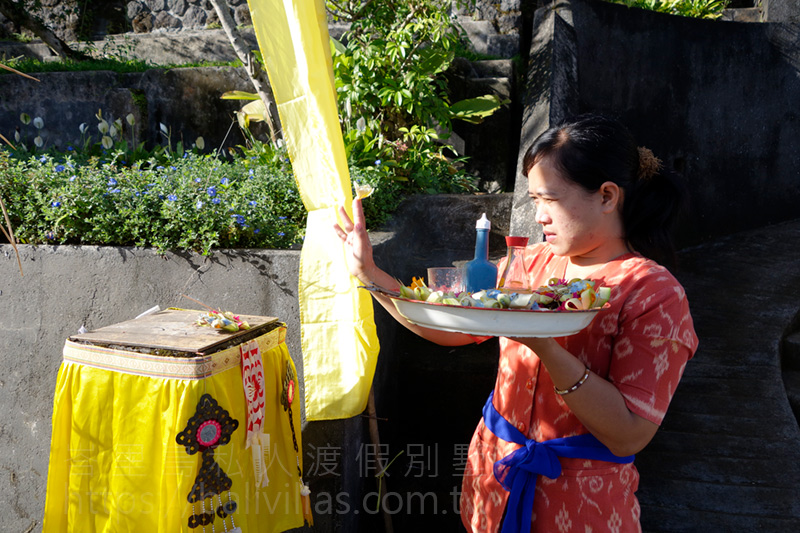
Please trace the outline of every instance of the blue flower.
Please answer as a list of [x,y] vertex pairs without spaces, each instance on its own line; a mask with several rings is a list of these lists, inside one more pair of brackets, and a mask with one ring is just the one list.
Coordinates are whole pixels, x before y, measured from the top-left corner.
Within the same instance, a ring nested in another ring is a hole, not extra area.
[[51,201],[51,206],[56,208],[61,206],[61,202],[57,201],[53,201],[52,203]]
[[381,161],[382,160],[378,159],[376,161],[375,159],[375,163],[374,161],[375,166],[379,166],[381,165]]
[[46,155],[42,155],[42,157],[38,160],[42,163],[46,163],[47,161],[47,157]]
[[277,235],[280,236],[285,236],[285,233],[283,232],[278,232]]
[[75,149],[70,145],[67,146],[67,151],[72,151]]
[[170,166],[170,168],[173,172],[174,171],[178,169],[174,166]]
[[110,178],[108,181],[108,185],[109,187],[113,187],[117,185],[117,180],[113,178]]
[[212,186],[207,189],[207,194],[212,197],[216,196],[217,192],[215,187],[213,186]]
[[74,182],[75,181],[77,177],[76,175],[72,175],[69,179],[70,182]]
[[214,204],[218,204],[222,201],[221,200],[219,197],[215,197],[210,201]]
[[260,229],[256,228],[255,230],[254,228],[254,234],[256,234],[260,233]]
[[279,216],[278,219],[280,220],[284,220],[288,218],[285,216]]
[[224,178],[222,178],[220,182],[222,185],[226,185],[226,187],[229,183],[229,179],[226,177]]
[[236,220],[236,221],[238,224],[243,226],[244,225],[246,220],[244,216],[242,215],[236,214],[238,215],[232,215]]
[[254,170],[255,169],[251,168],[249,170],[249,175],[252,175],[250,176],[254,175]]
[[109,192],[113,194],[119,193],[121,192],[119,188],[113,188],[115,189],[110,189]]
[[56,166],[55,169],[56,172],[61,172],[65,170],[65,166],[60,164]]
[[195,184],[196,183],[200,183],[202,181],[201,178],[198,177],[194,179]]
[[156,170],[164,170],[164,167],[159,165],[159,166],[156,167]]
[[167,199],[172,202],[177,201],[178,198],[177,197],[175,194],[172,194],[168,195]]
[[255,201],[251,201],[250,200],[249,205],[254,207],[257,206],[257,202]]
[[45,235],[47,239],[51,240],[55,238],[54,234],[52,231],[48,231]]
[[201,209],[203,206],[204,205],[202,201],[200,200],[198,200],[196,204],[196,209]]

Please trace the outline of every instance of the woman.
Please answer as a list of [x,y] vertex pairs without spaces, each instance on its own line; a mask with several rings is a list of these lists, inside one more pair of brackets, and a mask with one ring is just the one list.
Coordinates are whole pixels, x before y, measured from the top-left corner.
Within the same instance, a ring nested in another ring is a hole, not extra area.
[[[611,289],[610,308],[601,312],[587,328],[575,335],[561,338],[501,338],[497,381],[472,440],[462,488],[461,516],[469,531],[513,531],[605,531],[620,532],[639,531],[638,474],[631,457],[649,443],[662,420],[687,362],[698,348],[684,290],[672,275],[649,257],[668,256],[672,250],[668,233],[685,195],[675,176],[661,170],[661,164],[648,149],[637,148],[628,130],[615,120],[588,114],[544,133],[527,151],[522,164],[546,241],[526,248],[531,287],[544,285],[551,277],[591,279]],[[347,247],[350,272],[362,282],[397,289],[397,281],[374,264],[359,202],[355,203],[353,223],[341,209],[343,226],[335,229]],[[406,322],[386,297],[375,296],[392,315],[412,331],[438,344],[459,345],[476,341],[472,336],[427,329]]]

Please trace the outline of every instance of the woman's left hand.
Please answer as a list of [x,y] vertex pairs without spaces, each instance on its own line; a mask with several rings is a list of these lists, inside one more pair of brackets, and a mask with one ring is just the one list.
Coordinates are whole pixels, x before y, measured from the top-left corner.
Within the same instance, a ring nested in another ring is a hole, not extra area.
[[[613,383],[591,372],[589,376],[583,384],[573,391],[561,397],[584,426],[616,455],[622,457],[636,454],[649,443],[659,426],[645,419],[629,410],[622,394]],[[511,339],[531,348],[545,366],[555,387],[561,390],[568,390],[582,379],[587,368],[583,362],[561,346],[554,338],[526,338]]]

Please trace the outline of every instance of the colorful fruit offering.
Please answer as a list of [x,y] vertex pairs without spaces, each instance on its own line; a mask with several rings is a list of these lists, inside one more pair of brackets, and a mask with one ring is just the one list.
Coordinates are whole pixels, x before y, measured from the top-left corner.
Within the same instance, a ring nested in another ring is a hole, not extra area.
[[400,291],[401,297],[414,300],[460,306],[505,309],[519,309],[561,311],[574,311],[601,308],[610,299],[610,287],[596,287],[595,281],[576,278],[568,281],[552,277],[547,284],[529,292],[513,292],[497,289],[482,290],[471,294],[464,292],[458,293],[438,291],[429,289],[422,278],[414,277],[410,286],[401,286]]
[[250,325],[238,316],[228,311],[223,312],[211,310],[209,312],[200,316],[196,323],[201,326],[206,326],[229,332],[237,332],[241,330],[245,330],[250,329]]

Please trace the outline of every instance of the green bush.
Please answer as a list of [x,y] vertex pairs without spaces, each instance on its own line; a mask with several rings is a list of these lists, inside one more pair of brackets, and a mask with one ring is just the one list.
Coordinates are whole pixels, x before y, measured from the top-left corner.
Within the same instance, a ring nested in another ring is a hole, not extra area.
[[[193,250],[207,255],[212,248],[290,248],[303,242],[306,215],[286,153],[278,148],[271,159],[241,158],[222,160],[214,154],[202,155],[189,151],[162,164],[150,159],[127,166],[121,163],[119,153],[104,160],[94,156],[83,162],[75,162],[81,158],[48,154],[27,155],[21,159],[6,151],[0,151],[0,196],[7,208],[17,241],[30,244],[82,244],[154,247],[160,250]],[[352,169],[357,180],[376,186],[376,193],[364,202],[369,224],[375,226],[383,222],[402,199],[400,191],[379,171]]]
[[632,7],[650,10],[675,15],[695,18],[718,19],[722,14],[723,10],[727,7],[729,0],[608,0],[613,3],[617,3]]
[[69,156],[62,160],[47,155],[35,156],[20,160],[9,156],[8,152],[0,152],[0,173],[4,178],[0,190],[18,241],[25,243],[60,243],[153,246],[161,250],[175,249],[208,252],[213,247],[287,248],[302,240],[305,221],[305,212],[288,166],[270,168],[252,165],[247,160],[221,161],[211,155],[199,156],[188,152],[170,162],[169,166],[137,164],[126,168],[113,158],[107,161],[94,158],[85,164],[76,164]]
[[416,193],[459,193],[475,190],[474,180],[464,172],[460,154],[445,144],[452,131],[451,120],[458,119],[478,122],[506,103],[492,95],[460,102],[457,110],[452,106],[445,75],[462,40],[462,31],[450,14],[452,2],[441,0],[415,0],[407,2],[373,2],[361,0],[345,0],[327,4],[335,19],[352,23],[344,38],[345,44],[334,41],[333,64],[343,137],[348,158],[358,168],[369,168],[379,161],[389,176],[402,183],[403,190]]

